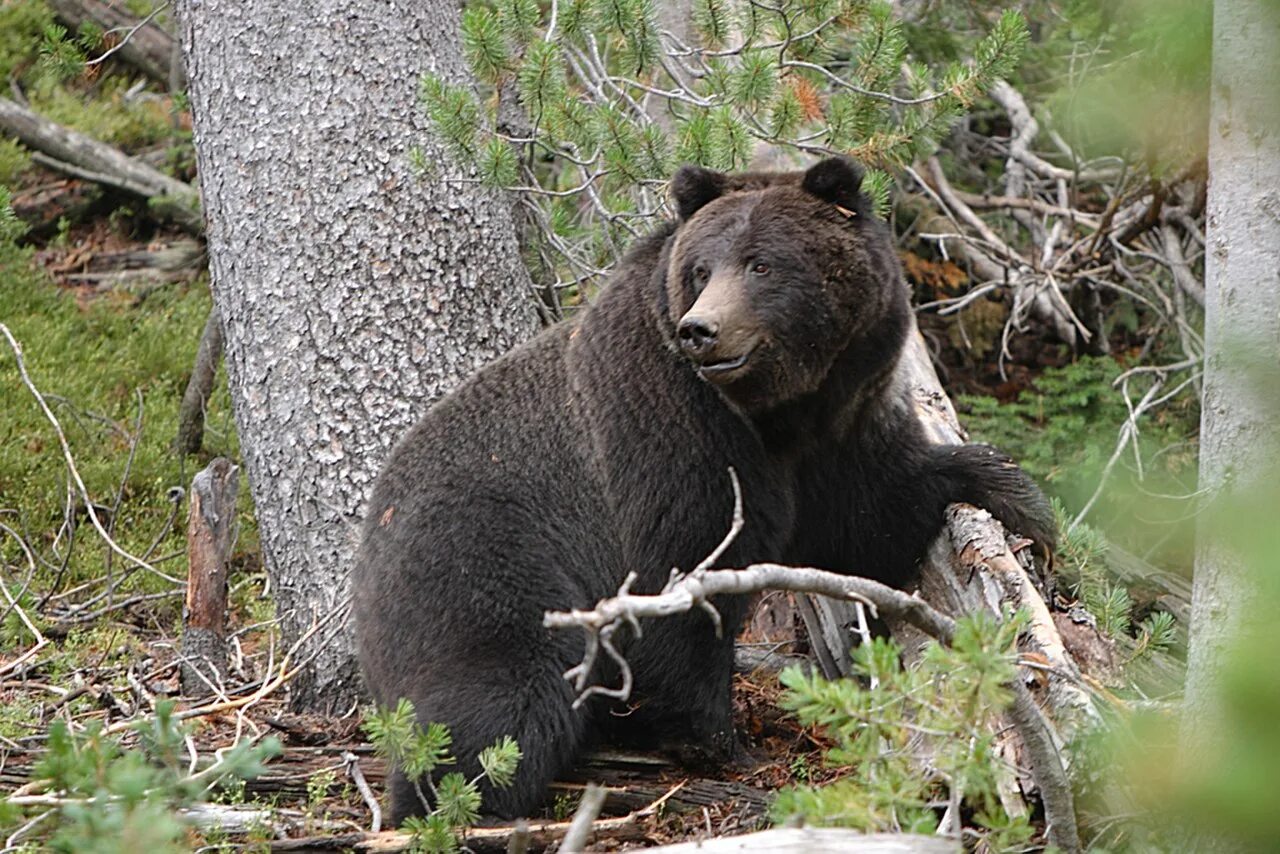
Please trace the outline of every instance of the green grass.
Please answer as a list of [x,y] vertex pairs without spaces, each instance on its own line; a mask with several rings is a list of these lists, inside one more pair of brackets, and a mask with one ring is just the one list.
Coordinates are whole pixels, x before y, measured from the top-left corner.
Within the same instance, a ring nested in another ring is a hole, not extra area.
[[94,138],[132,152],[171,138],[173,134],[168,99],[163,97],[144,97],[126,98],[125,94],[132,82],[125,77],[107,77],[95,88],[90,98],[70,87],[47,78],[42,80],[28,92],[32,109],[43,117],[75,129]]
[[[220,381],[210,405],[204,452],[200,458],[184,458],[172,449],[179,406],[210,303],[204,282],[157,288],[141,303],[126,295],[107,294],[87,301],[55,285],[32,261],[31,251],[0,245],[0,317],[22,346],[28,372],[62,425],[78,469],[96,506],[110,508],[121,501],[113,529],[119,544],[136,555],[152,549],[153,558],[177,555],[160,566],[169,575],[185,577],[185,500],[172,526],[166,525],[174,507],[166,494],[175,486],[187,487],[193,474],[213,455],[238,456],[225,381]],[[0,521],[24,535],[37,551],[54,562],[53,545],[65,518],[69,474],[55,431],[20,378],[12,350],[0,343]],[[103,575],[107,550],[76,497],[76,541],[62,585]],[[0,533],[0,556],[11,565],[26,566],[14,537]],[[241,524],[241,547],[251,546],[254,529],[245,488]],[[33,587],[44,590],[52,581],[53,570],[44,568]],[[124,589],[147,586],[147,573],[135,573]],[[108,509],[99,515],[106,524],[112,518]],[[115,557],[116,572],[124,565]]]

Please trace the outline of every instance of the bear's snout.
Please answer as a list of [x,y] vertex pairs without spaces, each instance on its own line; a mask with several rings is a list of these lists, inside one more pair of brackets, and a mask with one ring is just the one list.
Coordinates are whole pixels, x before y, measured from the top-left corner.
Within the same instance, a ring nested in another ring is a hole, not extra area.
[[719,322],[711,317],[694,315],[691,311],[680,322],[677,328],[677,335],[682,349],[691,357],[698,360],[712,353],[718,341]]

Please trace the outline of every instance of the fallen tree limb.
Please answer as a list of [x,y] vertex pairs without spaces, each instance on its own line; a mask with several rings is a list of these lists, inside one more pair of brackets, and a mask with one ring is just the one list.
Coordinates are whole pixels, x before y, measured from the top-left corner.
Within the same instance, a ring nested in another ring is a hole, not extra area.
[[[699,570],[674,575],[660,593],[649,595],[630,594],[629,583],[635,579],[630,575],[617,596],[602,600],[592,609],[545,613],[543,624],[549,628],[581,628],[598,632],[610,626],[639,618],[664,617],[698,608],[711,612],[716,610],[710,598],[721,595],[743,595],[772,590],[814,593],[834,598],[863,602],[876,616],[900,618],[939,640],[949,641],[954,631],[954,620],[931,607],[921,598],[866,578],[842,575],[822,570],[761,562],[742,569]],[[718,624],[717,611],[712,620]]]
[[[730,469],[736,499],[732,527],[722,544],[696,568],[686,574],[674,571],[661,592],[649,596],[629,593],[636,574],[630,573],[615,597],[601,600],[594,608],[545,613],[543,623],[548,628],[583,628],[588,632],[584,660],[565,674],[578,692],[575,708],[594,694],[628,700],[633,682],[629,664],[612,643],[613,632],[627,624],[639,635],[639,619],[666,616],[701,608],[720,632],[720,616],[711,599],[716,596],[753,594],[769,589],[821,595],[831,599],[860,602],[879,618],[904,623],[948,645],[955,633],[955,621],[916,596],[871,580],[814,569],[763,563],[737,569],[708,569],[742,528],[742,499],[736,474]],[[1070,787],[1058,750],[1059,744],[1024,684],[1017,679],[1010,685],[1016,700],[1010,715],[1026,748],[1046,812],[1049,841],[1068,853],[1081,851]],[[954,545],[962,560],[999,561],[1009,556],[1002,527],[985,512],[960,504],[948,509],[948,530],[964,543]],[[602,649],[619,668],[622,685],[614,689],[588,684],[588,678]],[[1011,576],[1008,566],[1000,566],[1002,583],[1014,586],[1017,595],[1027,596],[1016,574]],[[1030,632],[1034,638],[1042,631],[1042,615],[1032,614]],[[1001,552],[995,553],[988,537],[999,537]],[[1051,638],[1039,640],[1047,648],[1054,642]]]
[[55,264],[48,264],[47,269],[61,280],[79,285],[91,286],[100,291],[123,287],[142,295],[156,287],[192,279],[204,268],[205,250],[201,242],[191,238],[183,238],[140,249],[134,248],[116,251],[96,251],[89,249],[81,249],[68,253],[65,259]]
[[565,854],[581,854],[591,834],[592,826],[598,817],[606,799],[606,790],[597,784],[588,784],[582,794],[577,808],[562,842],[559,850]]
[[74,223],[90,216],[97,208],[103,194],[98,186],[79,180],[60,178],[51,182],[14,192],[11,202],[11,206],[16,216],[27,225],[26,238],[42,237],[55,232],[62,221]]
[[33,161],[54,170],[145,198],[153,214],[159,219],[172,222],[194,235],[203,235],[204,222],[195,188],[169,176],[111,146],[45,118],[9,99],[0,97],[0,131],[13,136],[33,151]]
[[[84,23],[91,23],[101,28],[106,34],[106,48],[121,59],[167,88],[175,71],[173,65],[175,57],[180,56],[175,38],[162,27],[150,20],[140,20],[132,15],[120,4],[112,4],[96,0],[46,0],[55,14],[74,34]],[[179,61],[176,69],[178,88],[185,88],[185,78]]]
[[[385,854],[415,850],[415,840],[411,834],[399,831],[383,831],[378,833],[356,833],[298,838],[273,841],[268,849],[273,852],[304,851],[349,851]],[[606,839],[622,842],[638,842],[646,839],[646,831],[640,821],[641,813],[634,813],[624,816],[597,820],[591,828],[590,838],[595,840]],[[511,837],[519,831],[519,825],[473,828],[466,832],[466,847],[475,852],[504,852]],[[573,823],[567,821],[553,822],[527,822],[526,830],[529,847],[534,850],[543,850],[564,838]],[[261,842],[244,848],[261,849]]]

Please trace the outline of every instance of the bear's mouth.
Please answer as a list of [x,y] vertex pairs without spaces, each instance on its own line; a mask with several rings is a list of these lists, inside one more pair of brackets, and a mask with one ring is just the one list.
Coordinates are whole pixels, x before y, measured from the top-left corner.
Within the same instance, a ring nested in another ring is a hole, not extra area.
[[706,363],[699,365],[697,369],[704,378],[711,380],[720,380],[725,378],[744,367],[747,363],[752,351],[748,352],[735,357]]

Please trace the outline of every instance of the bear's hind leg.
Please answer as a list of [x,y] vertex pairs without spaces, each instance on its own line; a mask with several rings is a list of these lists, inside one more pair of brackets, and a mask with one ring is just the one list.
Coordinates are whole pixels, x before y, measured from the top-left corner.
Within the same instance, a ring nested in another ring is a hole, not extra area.
[[[436,769],[435,780],[451,772],[460,772],[468,781],[480,773],[478,754],[508,735],[516,741],[522,755],[511,786],[496,787],[486,780],[481,782],[481,813],[506,818],[529,817],[545,802],[549,784],[577,758],[589,735],[587,713],[571,708],[573,696],[561,674],[546,661],[539,673],[523,678],[510,670],[488,676],[474,671],[412,698],[420,723],[441,722],[448,724],[453,741],[449,750],[457,762]],[[389,778],[391,824],[398,825],[409,816],[426,814],[424,807],[412,783],[397,769]],[[421,789],[430,802],[430,788],[422,780]]]
[[720,765],[736,756],[738,746],[733,732],[732,709],[733,636],[741,619],[742,604],[739,597],[722,597],[715,602],[724,621],[724,636],[717,638],[708,615],[699,610],[646,623],[643,636],[624,653],[633,671],[635,690],[627,708],[612,711],[607,723],[613,738],[623,744],[675,753],[686,765]]

